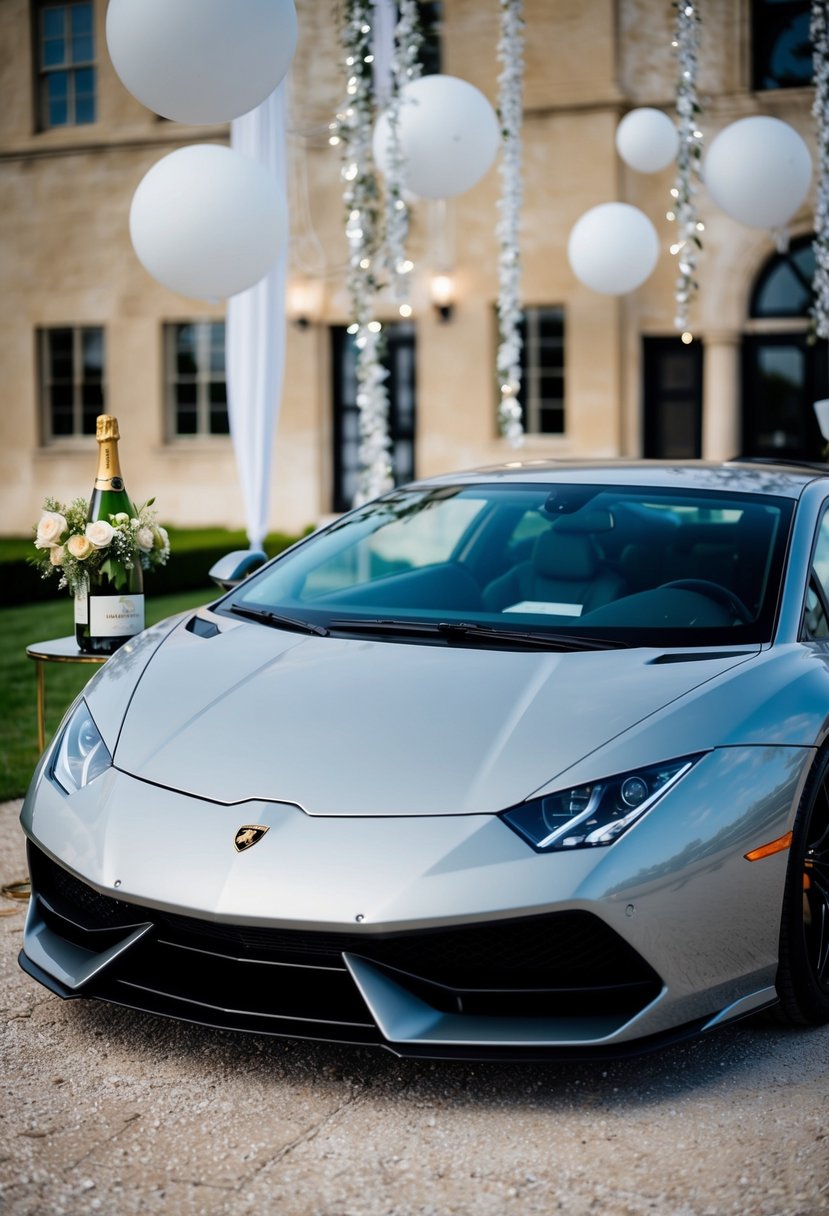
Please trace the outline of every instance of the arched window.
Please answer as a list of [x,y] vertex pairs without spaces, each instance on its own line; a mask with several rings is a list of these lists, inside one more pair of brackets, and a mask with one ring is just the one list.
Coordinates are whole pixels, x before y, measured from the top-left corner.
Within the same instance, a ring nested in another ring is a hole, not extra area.
[[821,458],[824,445],[814,414],[813,401],[829,394],[829,370],[826,341],[815,341],[811,331],[812,285],[815,263],[811,236],[794,239],[786,252],[773,254],[760,269],[751,294],[748,329],[744,342],[742,419],[743,451],[748,455],[817,460]]
[[812,285],[815,269],[815,260],[811,236],[792,241],[788,252],[771,257],[761,270],[754,285],[749,315],[753,318],[808,318],[812,304]]

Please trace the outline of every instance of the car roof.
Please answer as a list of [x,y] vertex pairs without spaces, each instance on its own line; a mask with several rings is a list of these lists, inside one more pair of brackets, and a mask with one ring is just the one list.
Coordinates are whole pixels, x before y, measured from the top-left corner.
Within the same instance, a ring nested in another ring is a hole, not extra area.
[[711,462],[699,460],[675,461],[612,459],[604,460],[517,460],[491,466],[417,480],[413,485],[422,486],[471,485],[494,480],[519,484],[529,482],[566,482],[595,485],[661,487],[680,489],[708,489],[724,492],[768,494],[797,499],[808,484],[829,477],[829,464],[750,458],[736,458],[725,462]]

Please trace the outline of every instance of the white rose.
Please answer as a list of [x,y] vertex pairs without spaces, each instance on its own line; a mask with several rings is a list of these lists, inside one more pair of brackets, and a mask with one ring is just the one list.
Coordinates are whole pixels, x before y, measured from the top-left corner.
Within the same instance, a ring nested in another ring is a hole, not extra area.
[[66,547],[71,555],[78,560],[85,560],[93,550],[93,544],[85,535],[76,534],[71,536],[67,542]]
[[154,532],[154,546],[157,550],[168,551],[170,546],[169,537],[166,529],[160,526],[156,526]]
[[112,517],[116,525],[120,525],[125,524],[130,522],[130,518],[128,514],[124,512],[121,512],[116,514]]
[[154,538],[152,528],[148,526],[143,526],[138,529],[135,537],[137,546],[141,551],[146,553],[152,550],[154,542]]
[[49,550],[49,558],[51,565],[57,567],[62,566],[65,560],[66,552],[65,547],[62,545],[51,546]]
[[58,544],[62,535],[67,529],[67,523],[63,515],[57,512],[47,511],[42,516],[37,526],[37,532],[34,546],[41,549],[53,547]]
[[94,522],[87,524],[85,531],[85,538],[96,548],[104,548],[111,543],[114,533],[114,529],[111,524],[103,520],[98,520]]

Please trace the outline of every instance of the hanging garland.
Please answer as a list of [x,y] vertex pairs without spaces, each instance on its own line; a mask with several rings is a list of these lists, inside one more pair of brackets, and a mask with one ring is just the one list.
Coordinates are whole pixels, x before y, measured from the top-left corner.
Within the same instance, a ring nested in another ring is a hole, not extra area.
[[812,0],[810,36],[812,41],[815,84],[815,94],[812,112],[817,126],[818,170],[816,194],[814,250],[816,266],[813,284],[815,331],[819,338],[829,338],[829,10],[828,0]]
[[405,159],[401,148],[399,130],[401,99],[401,91],[406,84],[419,78],[422,70],[420,60],[422,36],[416,0],[399,0],[399,15],[394,34],[394,46],[390,65],[391,81],[391,96],[386,111],[389,128],[389,136],[386,171],[386,261],[392,295],[405,315],[409,315],[411,310],[407,306],[413,264],[406,254],[406,245],[409,229],[409,208],[403,196],[403,180]]
[[674,43],[678,69],[676,99],[677,121],[679,137],[676,178],[671,193],[674,203],[667,217],[676,221],[678,229],[677,239],[671,246],[671,251],[678,259],[678,273],[675,289],[676,314],[674,324],[680,330],[687,331],[690,305],[698,287],[695,277],[698,253],[702,246],[699,234],[705,228],[698,218],[696,207],[696,181],[699,177],[703,135],[698,125],[700,110],[697,91],[697,80],[699,57],[700,21],[698,0],[678,0]]
[[498,79],[498,109],[502,133],[502,154],[500,163],[501,195],[498,205],[500,214],[496,229],[499,246],[499,291],[497,305],[500,341],[496,357],[496,367],[500,389],[498,421],[501,434],[516,448],[523,443],[524,431],[519,395],[521,387],[520,281],[519,222],[522,199],[521,134],[523,78],[523,0],[500,0],[501,18],[497,57],[501,67]]
[[375,268],[381,242],[381,208],[372,155],[374,108],[371,0],[344,0],[341,43],[345,52],[346,98],[335,125],[342,152],[343,197],[346,211],[345,231],[349,250],[347,283],[354,321],[348,332],[354,333],[357,352],[357,404],[359,411],[359,470],[355,506],[368,501],[393,486],[388,429],[389,402],[386,382],[388,374],[379,360],[382,324],[374,318],[374,302],[378,287]]

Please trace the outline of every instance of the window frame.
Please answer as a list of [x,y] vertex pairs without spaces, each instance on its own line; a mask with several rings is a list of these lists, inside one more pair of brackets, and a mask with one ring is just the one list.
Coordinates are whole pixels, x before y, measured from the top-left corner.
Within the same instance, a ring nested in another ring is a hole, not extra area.
[[[520,364],[521,368],[521,385],[518,396],[525,435],[542,440],[560,440],[567,437],[567,408],[566,391],[567,359],[566,355],[567,343],[566,310],[562,304],[525,305],[522,311],[519,327],[521,342]],[[554,316],[560,321],[560,336],[554,339],[561,354],[558,366],[548,365],[539,357],[546,341],[539,332],[543,322]],[[561,423],[560,429],[538,429],[543,408],[557,409]],[[540,383],[546,377],[559,377],[561,394],[557,397],[543,397]]]
[[[230,424],[227,385],[227,328],[225,319],[200,317],[163,321],[162,328],[165,431],[167,443],[226,440],[230,435]],[[186,382],[195,383],[196,395],[194,414],[196,423],[195,431],[179,431],[179,416],[180,404],[177,398],[177,385]],[[178,338],[181,330],[191,326],[195,331],[196,372],[186,377],[178,371]],[[213,411],[210,396],[211,387],[218,383],[224,384],[226,429],[215,431],[210,426]],[[211,370],[212,330],[216,325],[223,329],[223,367],[220,375]]]
[[[84,405],[83,397],[85,386],[100,383],[100,402],[95,405],[95,416],[106,412],[107,392],[106,329],[101,325],[66,325],[39,326],[36,331],[36,351],[42,440],[45,445],[87,437],[96,433],[94,423],[85,430],[83,425]],[[51,342],[52,336],[65,330],[71,334],[71,374],[68,382],[71,386],[72,402],[71,406],[72,426],[71,433],[55,432],[51,389],[61,381],[52,375],[53,353]],[[85,367],[83,354],[84,336],[91,333],[99,334],[101,344],[101,370],[100,381],[85,378],[83,372]]]
[[[34,77],[33,81],[36,122],[36,130],[41,132],[93,125],[98,121],[98,81],[95,19],[96,15],[94,0],[34,0],[31,11]],[[62,10],[64,15],[64,42],[70,56],[59,64],[46,64],[44,50],[47,41],[44,28],[45,13],[49,10]],[[91,58],[74,60],[71,56],[71,11],[88,7],[90,14],[90,30]],[[66,76],[66,121],[53,123],[50,115],[49,80],[55,78],[59,72]],[[91,72],[91,118],[78,118],[78,97],[86,97],[87,93],[79,94],[77,87],[79,72]]]

